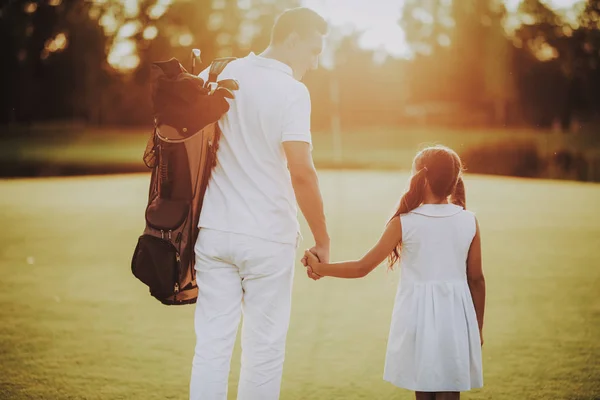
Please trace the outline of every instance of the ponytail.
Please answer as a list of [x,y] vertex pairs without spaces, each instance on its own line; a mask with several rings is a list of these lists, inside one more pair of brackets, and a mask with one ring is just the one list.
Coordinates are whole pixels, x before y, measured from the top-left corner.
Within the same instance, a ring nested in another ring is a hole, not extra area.
[[[393,217],[390,220],[403,214],[405,214],[417,208],[422,204],[425,190],[427,169],[426,167],[421,169],[411,178],[408,191],[401,197],[399,206]],[[401,244],[399,243],[388,257],[388,264],[390,269],[393,269],[393,267],[400,257],[400,248]]]
[[459,176],[457,182],[453,191],[451,195],[451,202],[456,205],[460,206],[466,209],[466,196],[464,183],[462,177]]

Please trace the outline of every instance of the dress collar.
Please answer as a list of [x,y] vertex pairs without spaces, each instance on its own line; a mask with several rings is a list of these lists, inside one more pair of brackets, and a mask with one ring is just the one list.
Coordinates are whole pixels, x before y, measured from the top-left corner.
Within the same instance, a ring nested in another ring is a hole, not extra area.
[[413,213],[431,217],[447,217],[455,215],[463,211],[463,207],[453,204],[424,204],[419,207],[415,209],[410,211],[410,213]]

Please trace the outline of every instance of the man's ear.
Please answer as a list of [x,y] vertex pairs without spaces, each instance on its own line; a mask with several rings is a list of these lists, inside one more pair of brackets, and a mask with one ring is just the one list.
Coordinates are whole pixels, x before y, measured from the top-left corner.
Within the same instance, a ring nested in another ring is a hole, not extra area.
[[290,49],[294,49],[297,45],[300,38],[297,32],[292,32],[284,41],[286,48]]

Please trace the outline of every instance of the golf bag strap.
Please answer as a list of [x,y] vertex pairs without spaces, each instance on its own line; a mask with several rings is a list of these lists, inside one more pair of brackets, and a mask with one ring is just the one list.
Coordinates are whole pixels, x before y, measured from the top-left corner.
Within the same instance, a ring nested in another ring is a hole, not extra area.
[[223,58],[218,58],[214,60],[211,64],[209,71],[208,81],[213,83],[217,81],[218,76],[224,69],[228,63],[236,59],[235,57],[225,57]]

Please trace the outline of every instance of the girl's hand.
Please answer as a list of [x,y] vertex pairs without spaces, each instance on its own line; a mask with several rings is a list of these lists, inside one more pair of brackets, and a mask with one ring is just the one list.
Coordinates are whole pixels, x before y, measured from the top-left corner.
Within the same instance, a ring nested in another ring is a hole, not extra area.
[[[307,276],[311,279],[315,281],[319,280],[322,277],[319,275],[314,273],[312,267],[309,266],[307,262],[307,258],[308,257],[304,256],[301,260],[302,265],[306,268],[307,272]],[[313,254],[314,254],[314,247],[307,251]]]
[[484,342],[482,330],[481,329],[479,330],[480,336],[480,341],[482,347],[484,343]]
[[319,260],[315,254],[308,250],[307,251],[306,249],[305,254],[303,259],[306,260],[306,264],[307,268],[311,269],[313,273],[320,276],[320,267],[321,265]]

